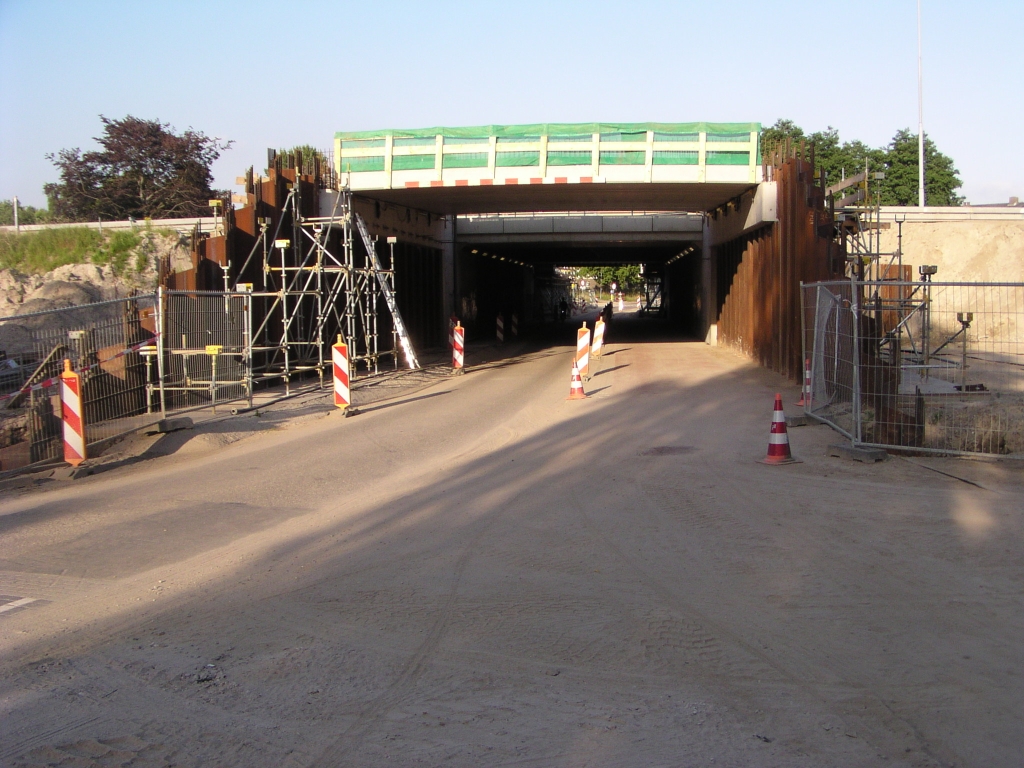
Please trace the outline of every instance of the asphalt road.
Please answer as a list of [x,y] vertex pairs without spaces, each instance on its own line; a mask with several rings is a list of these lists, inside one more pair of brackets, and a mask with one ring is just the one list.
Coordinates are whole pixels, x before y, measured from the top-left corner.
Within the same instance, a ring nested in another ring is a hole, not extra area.
[[0,765],[353,766],[414,765],[493,766],[1020,766],[1024,754],[1023,478],[1019,464],[897,458],[872,466],[825,457],[825,446],[840,439],[824,425],[793,429],[790,436],[801,465],[763,466],[774,391],[795,402],[798,389],[726,350],[649,334],[621,317],[585,401],[568,401],[571,329],[563,347],[513,347],[514,357],[476,365],[464,376],[424,375],[415,389],[370,404],[359,417],[343,419],[322,398],[258,431],[241,418],[169,441],[156,459],[129,461],[94,477],[5,492],[0,504]]

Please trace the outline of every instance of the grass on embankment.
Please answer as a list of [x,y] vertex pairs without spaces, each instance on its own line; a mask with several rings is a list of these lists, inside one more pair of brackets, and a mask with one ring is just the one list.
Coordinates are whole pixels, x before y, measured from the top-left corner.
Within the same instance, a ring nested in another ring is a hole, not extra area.
[[[43,274],[63,265],[89,263],[111,266],[115,274],[121,275],[128,269],[132,254],[140,245],[145,246],[135,254],[133,266],[136,271],[142,271],[146,264],[146,246],[141,235],[133,231],[120,230],[104,233],[85,227],[68,227],[43,230],[21,234],[0,233],[0,269],[11,269],[30,274]],[[153,230],[153,234],[168,234],[162,231]]]

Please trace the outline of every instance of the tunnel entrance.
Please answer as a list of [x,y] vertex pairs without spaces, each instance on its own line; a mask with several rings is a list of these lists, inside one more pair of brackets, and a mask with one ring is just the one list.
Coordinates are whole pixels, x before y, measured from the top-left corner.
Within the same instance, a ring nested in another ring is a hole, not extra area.
[[681,338],[701,338],[701,249],[685,242],[621,246],[601,245],[573,247],[557,243],[510,244],[481,241],[458,246],[456,260],[457,316],[463,318],[470,338],[494,338],[499,315],[507,322],[515,314],[522,334],[536,338],[551,338],[552,329],[562,323],[560,304],[564,301],[571,307],[582,299],[594,310],[611,300],[609,293],[614,278],[599,273],[612,271],[598,268],[636,266],[640,274],[629,284],[617,286],[624,295],[621,307],[617,300],[613,302],[613,313],[641,318],[644,322],[635,324],[635,332],[644,327],[657,336],[674,335]]

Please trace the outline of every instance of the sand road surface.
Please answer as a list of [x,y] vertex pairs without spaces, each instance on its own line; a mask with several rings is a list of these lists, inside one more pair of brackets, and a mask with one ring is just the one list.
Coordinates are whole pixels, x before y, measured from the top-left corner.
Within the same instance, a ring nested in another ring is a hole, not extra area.
[[1023,471],[1014,464],[898,458],[872,466],[825,457],[825,447],[840,438],[823,425],[790,430],[800,464],[772,468],[754,461],[765,455],[774,391],[781,390],[790,409],[798,390],[728,351],[693,342],[616,340],[613,326],[610,345],[584,401],[568,401],[570,346],[530,350],[457,377],[438,376],[415,393],[378,402],[353,419],[321,414],[232,443],[183,450],[88,478],[0,495],[0,766],[1021,766],[1024,762]]

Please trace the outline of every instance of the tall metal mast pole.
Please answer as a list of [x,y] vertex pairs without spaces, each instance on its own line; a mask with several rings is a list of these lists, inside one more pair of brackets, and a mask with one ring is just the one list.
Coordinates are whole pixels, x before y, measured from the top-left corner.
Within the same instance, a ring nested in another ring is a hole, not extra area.
[[917,23],[918,45],[918,102],[919,124],[919,145],[918,149],[919,171],[919,207],[923,208],[926,204],[925,191],[925,154],[923,120],[923,95],[922,54],[921,9],[921,0],[917,0]]

